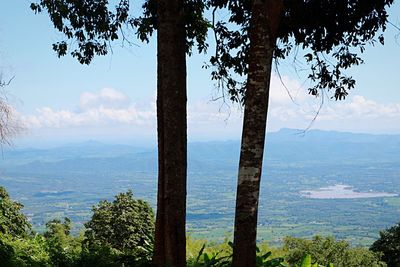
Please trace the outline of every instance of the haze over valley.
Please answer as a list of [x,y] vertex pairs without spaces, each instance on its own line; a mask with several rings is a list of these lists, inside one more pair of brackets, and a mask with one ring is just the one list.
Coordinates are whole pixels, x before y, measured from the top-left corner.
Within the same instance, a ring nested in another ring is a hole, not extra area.
[[[258,238],[279,245],[284,236],[310,237],[315,234],[331,235],[348,240],[354,244],[370,245],[378,236],[379,231],[397,222],[400,208],[400,135],[380,135],[358,134],[312,130],[304,133],[298,130],[284,129],[267,135],[261,191]],[[6,187],[12,197],[25,205],[24,212],[30,219],[35,229],[42,232],[45,222],[53,218],[70,217],[74,225],[74,232],[78,231],[91,215],[90,207],[103,199],[111,199],[115,194],[132,189],[136,197],[146,199],[155,208],[157,177],[157,155],[155,147],[139,147],[90,141],[82,143],[71,144],[53,148],[8,148],[3,151],[3,158],[0,164],[0,184]],[[193,236],[218,241],[232,235],[237,172],[240,145],[239,141],[189,142],[188,159],[188,193],[187,230]]]

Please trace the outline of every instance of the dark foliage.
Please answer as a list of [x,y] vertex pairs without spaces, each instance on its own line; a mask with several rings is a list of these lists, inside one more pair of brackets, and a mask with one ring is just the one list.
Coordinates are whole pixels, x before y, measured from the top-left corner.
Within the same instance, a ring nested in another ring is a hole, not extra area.
[[[361,1],[359,0],[323,1],[284,0],[285,8],[278,32],[278,40],[274,54],[276,63],[294,53],[296,61],[300,48],[304,54],[304,59],[310,70],[308,78],[313,82],[313,86],[309,88],[309,94],[318,96],[322,89],[333,90],[333,99],[342,100],[348,95],[348,90],[355,87],[355,80],[343,72],[350,67],[364,62],[358,55],[364,52],[366,46],[375,44],[378,40],[383,45],[384,38],[381,32],[385,30],[387,22],[387,7],[392,4],[394,0]],[[211,58],[211,64],[216,68],[212,73],[212,78],[217,81],[228,90],[231,100],[244,103],[245,82],[238,77],[248,74],[248,66],[250,6],[251,0],[242,1],[210,0],[210,6],[215,10],[226,8],[232,13],[227,21],[214,21],[214,29],[217,41],[217,48],[216,55]]]
[[376,252],[382,253],[382,259],[387,263],[388,267],[400,267],[400,222],[392,227],[380,232],[380,238],[373,243],[370,249]]
[[31,226],[24,214],[20,210],[24,207],[21,203],[13,201],[9,196],[9,195],[5,188],[0,186],[0,233],[4,234],[8,234],[15,237],[26,236],[30,230]]
[[[113,7],[108,0],[98,0],[100,1],[86,0],[79,1],[71,0],[42,0],[31,4],[31,9],[36,13],[47,12],[55,28],[65,36],[67,39],[53,44],[53,49],[59,57],[65,56],[68,52],[82,64],[90,64],[95,55],[106,55],[111,49],[111,42],[120,39],[132,45],[132,40],[129,40],[129,31],[134,31],[140,41],[149,42],[150,38],[155,30],[157,30],[157,1],[153,0],[146,0],[142,7],[143,12],[141,16],[134,16],[129,0],[121,0]],[[206,7],[205,1],[195,0],[187,0],[185,2],[187,49],[188,54],[191,54],[193,46],[197,43],[197,48],[199,52],[205,52],[208,46],[205,41],[210,23],[203,16],[203,12]]]

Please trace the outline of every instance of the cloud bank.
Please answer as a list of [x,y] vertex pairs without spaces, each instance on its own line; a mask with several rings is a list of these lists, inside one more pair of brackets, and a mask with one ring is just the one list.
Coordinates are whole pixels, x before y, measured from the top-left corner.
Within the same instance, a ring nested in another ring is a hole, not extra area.
[[[272,77],[268,125],[268,129],[274,131],[284,127],[304,129],[312,124],[313,128],[344,131],[378,133],[400,133],[400,103],[380,103],[355,94],[344,101],[335,101],[325,98],[320,111],[321,99],[308,95],[306,90],[297,81],[284,77],[283,81],[285,87],[277,76]],[[62,109],[55,110],[49,107],[39,107],[34,114],[21,114],[20,119],[28,129],[77,128],[97,128],[105,130],[117,127],[129,127],[143,131],[155,133],[156,129],[156,112],[154,99],[134,101],[121,91],[111,88],[104,88],[97,92],[83,92],[79,98],[79,102],[74,110]],[[206,99],[192,101],[188,100],[188,122],[189,134],[209,137],[216,136],[239,137],[242,125],[243,108],[220,101],[211,101]]]
[[145,125],[150,126],[154,124],[155,118],[155,112],[150,102],[148,108],[138,109],[126,94],[115,89],[109,88],[105,88],[97,92],[84,92],[80,95],[79,106],[74,110],[64,110],[66,109],[55,110],[49,107],[41,107],[36,110],[35,114],[26,115],[22,115],[21,119],[28,128],[52,128],[83,127],[96,127],[113,126],[122,124],[133,125]]

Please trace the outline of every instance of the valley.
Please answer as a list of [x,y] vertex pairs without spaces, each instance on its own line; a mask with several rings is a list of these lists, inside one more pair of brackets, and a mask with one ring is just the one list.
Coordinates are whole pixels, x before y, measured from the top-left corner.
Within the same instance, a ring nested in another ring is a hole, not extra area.
[[[347,240],[356,245],[369,245],[378,237],[379,231],[400,221],[400,136],[379,136],[317,131],[310,131],[304,136],[297,134],[296,130],[285,129],[268,135],[260,198],[258,239],[267,241],[272,244],[280,244],[284,236],[310,237],[316,234],[330,235]],[[24,211],[37,231],[42,231],[46,222],[53,218],[70,217],[74,224],[74,232],[78,233],[91,215],[91,206],[103,199],[111,199],[115,194],[132,189],[136,197],[148,200],[155,209],[157,177],[155,148],[139,148],[126,145],[113,145],[94,142],[89,142],[50,149],[36,149],[28,148],[5,151],[0,166],[0,185],[5,186],[13,198],[24,204]],[[191,143],[189,149],[187,216],[187,229],[191,236],[217,241],[232,237],[239,142],[235,141]],[[338,195],[321,197],[321,192],[334,189]],[[374,197],[362,197],[356,194],[375,194]],[[350,197],[342,197],[350,193]]]

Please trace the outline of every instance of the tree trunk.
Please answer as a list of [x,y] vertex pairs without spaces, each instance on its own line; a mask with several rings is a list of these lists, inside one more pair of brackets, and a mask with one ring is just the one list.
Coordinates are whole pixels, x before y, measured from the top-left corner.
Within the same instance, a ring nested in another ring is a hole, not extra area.
[[233,267],[252,267],[256,266],[256,241],[259,191],[263,158],[268,106],[270,81],[272,65],[273,53],[276,43],[276,34],[283,7],[282,0],[254,0],[252,4],[252,15],[250,25],[250,34],[249,69],[245,99],[245,105],[239,168],[236,202],[233,261]]
[[155,265],[162,267],[166,266],[181,267],[186,266],[186,238],[185,234],[186,212],[186,198],[187,146],[186,104],[187,100],[186,91],[186,58],[183,0],[159,0],[157,4],[158,24],[157,38],[158,50],[157,59],[158,63],[157,76],[158,81],[157,88],[157,119],[158,141],[158,189],[154,256]]

